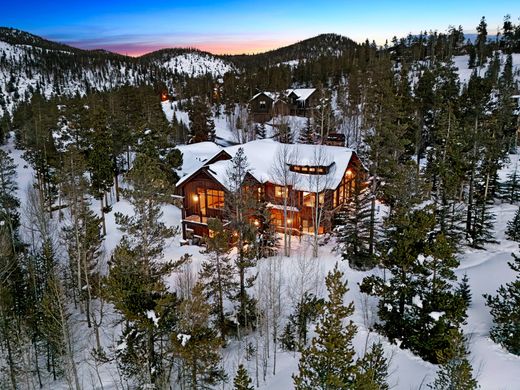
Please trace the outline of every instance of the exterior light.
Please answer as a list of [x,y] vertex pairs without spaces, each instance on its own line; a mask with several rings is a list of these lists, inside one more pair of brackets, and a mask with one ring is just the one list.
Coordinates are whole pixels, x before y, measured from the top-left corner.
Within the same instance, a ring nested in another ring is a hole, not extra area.
[[260,224],[258,220],[255,220],[254,223],[254,225],[258,227]]
[[290,218],[288,218],[287,221],[288,224],[291,224],[292,223],[292,219]]
[[193,195],[193,200],[194,202],[198,202],[199,200],[199,196],[196,194]]
[[353,173],[351,169],[349,169],[346,171],[346,175],[349,177],[351,177]]

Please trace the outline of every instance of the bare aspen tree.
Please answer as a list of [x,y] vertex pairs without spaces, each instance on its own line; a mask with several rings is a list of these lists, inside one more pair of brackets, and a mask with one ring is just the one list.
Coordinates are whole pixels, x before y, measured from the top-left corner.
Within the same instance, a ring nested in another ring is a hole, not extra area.
[[313,257],[318,257],[319,239],[319,233],[320,227],[325,220],[327,211],[330,207],[327,201],[327,192],[332,182],[335,171],[335,164],[332,164],[332,159],[323,146],[319,145],[314,147],[312,159],[310,165],[325,169],[324,173],[312,174],[307,175],[308,183],[308,187],[313,205],[312,207],[313,225],[313,238],[312,243],[313,253]]
[[249,115],[248,110],[246,106],[242,104],[238,104],[235,108],[233,112],[228,115],[227,119],[228,125],[231,130],[233,137],[234,141],[241,144],[254,140],[255,134],[253,123]]
[[282,199],[283,223],[283,227],[284,255],[289,257],[291,253],[291,248],[292,226],[289,226],[288,220],[293,218],[292,217],[294,213],[295,198],[292,190],[295,184],[296,178],[295,173],[290,170],[290,164],[298,160],[298,150],[286,144],[281,144],[278,149],[273,162],[270,173],[273,182],[278,184],[283,187]]

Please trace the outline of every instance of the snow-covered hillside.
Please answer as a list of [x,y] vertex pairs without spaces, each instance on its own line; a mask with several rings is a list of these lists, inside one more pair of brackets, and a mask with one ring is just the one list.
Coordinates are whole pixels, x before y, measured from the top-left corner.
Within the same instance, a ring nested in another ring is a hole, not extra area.
[[84,95],[90,90],[106,91],[122,85],[136,85],[151,81],[151,74],[150,69],[129,59],[127,62],[123,57],[117,59],[99,54],[91,56],[83,55],[63,50],[53,50],[32,46],[12,44],[0,40],[0,118],[6,113],[12,114],[15,107],[20,102],[29,100],[33,94],[39,93],[48,98],[59,95],[69,96]]
[[[464,84],[467,83],[471,75],[475,70],[468,67],[469,55],[463,55],[461,56],[454,56],[453,59],[454,65],[458,70],[459,79],[463,85]],[[517,81],[520,80],[520,53],[512,53],[513,67],[513,72]],[[482,77],[487,70],[489,65],[489,59],[488,62],[478,69],[477,70]],[[502,72],[506,59],[506,55],[501,53],[500,57],[501,65],[501,70]]]
[[233,65],[218,58],[204,53],[194,52],[186,53],[174,56],[161,64],[162,67],[167,69],[176,74],[185,74],[192,77],[196,77],[203,76],[210,73],[213,77],[218,77],[222,76],[226,73],[236,69]]
[[[512,355],[491,340],[489,334],[492,320],[482,294],[493,294],[500,285],[510,282],[514,277],[507,264],[513,252],[518,252],[518,243],[505,239],[504,232],[506,224],[513,216],[518,206],[497,202],[492,209],[497,216],[495,227],[495,237],[500,243],[487,245],[484,250],[463,249],[460,259],[460,265],[456,272],[458,278],[468,274],[472,295],[472,302],[468,311],[467,323],[464,327],[465,334],[469,336],[470,359],[481,388],[488,390],[516,390],[520,381],[520,357]],[[293,306],[292,297],[298,273],[305,269],[317,281],[313,291],[320,296],[324,293],[324,275],[338,262],[347,279],[350,290],[345,301],[354,301],[356,309],[352,319],[358,327],[358,333],[354,341],[356,352],[363,353],[368,341],[382,340],[387,357],[391,360],[389,384],[396,390],[406,390],[423,388],[435,378],[437,367],[422,360],[410,352],[391,344],[379,335],[368,330],[375,320],[375,300],[360,293],[358,285],[365,276],[382,272],[378,270],[364,272],[352,270],[333,250],[335,245],[334,239],[320,246],[317,260],[311,260],[309,245],[305,239],[294,243],[294,250],[290,258],[276,257],[261,260],[255,271],[261,280],[270,264],[276,264],[279,269],[282,286],[282,317],[284,322]],[[85,385],[99,387],[98,381],[102,380],[104,389],[120,388],[117,370],[111,361],[99,365],[99,378],[89,359],[89,353],[94,343],[91,329],[86,328],[85,323],[78,322],[74,334],[77,343],[75,351],[81,378],[97,378]],[[272,372],[274,363],[272,356],[267,362],[267,372],[264,380],[260,374],[259,389],[285,390],[293,388],[291,375],[297,370],[299,354],[292,352],[278,351],[275,376]],[[232,378],[239,363],[243,363],[252,375],[255,371],[255,361],[245,359],[247,340],[232,340],[222,351],[225,370]],[[7,145],[1,147],[10,153],[17,165],[19,190],[18,195],[25,205],[26,191],[34,181],[34,173],[23,158],[21,150],[15,149],[12,136]],[[108,259],[123,234],[117,229],[114,216],[116,212],[132,213],[131,205],[124,199],[116,203],[112,200],[112,210],[106,215],[107,231],[104,247]],[[191,266],[192,272],[197,272],[205,256],[197,246],[182,246],[178,236],[169,243],[164,258],[176,259],[188,252],[193,258]],[[107,313],[107,319],[103,322],[104,345],[107,349],[115,346],[119,337],[120,327],[114,327],[113,313]],[[180,225],[181,211],[174,206],[168,205],[163,208],[165,222],[172,227]],[[193,167],[203,162],[197,159],[197,144],[185,147],[187,165]],[[504,180],[507,175],[518,163],[518,155],[511,155],[511,161],[500,173],[500,179]],[[44,388],[49,389],[64,389],[68,386],[63,382],[46,382]],[[178,276],[172,275],[168,281],[171,288],[176,288]],[[202,144],[210,155],[218,148]],[[217,388],[230,389],[232,384],[228,383]],[[261,293],[255,289],[254,294]]]

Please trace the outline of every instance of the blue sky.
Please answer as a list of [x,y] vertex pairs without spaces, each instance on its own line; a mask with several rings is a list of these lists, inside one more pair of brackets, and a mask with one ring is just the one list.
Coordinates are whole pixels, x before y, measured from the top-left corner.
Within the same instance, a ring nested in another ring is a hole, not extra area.
[[367,38],[381,44],[395,36],[403,36],[425,30],[445,31],[449,25],[462,25],[467,33],[472,33],[482,16],[486,16],[489,34],[495,34],[505,14],[510,14],[517,24],[520,8],[518,1],[498,0],[493,2],[474,0],[451,1],[443,0],[418,1],[336,0],[295,1],[267,0],[260,1],[234,0],[208,1],[160,0],[150,1],[92,0],[88,2],[60,1],[15,1],[0,0],[0,26],[14,27],[58,41],[89,49],[101,48],[134,55],[165,47],[191,46],[218,53],[258,52],[278,47],[322,33],[334,32],[361,41]]

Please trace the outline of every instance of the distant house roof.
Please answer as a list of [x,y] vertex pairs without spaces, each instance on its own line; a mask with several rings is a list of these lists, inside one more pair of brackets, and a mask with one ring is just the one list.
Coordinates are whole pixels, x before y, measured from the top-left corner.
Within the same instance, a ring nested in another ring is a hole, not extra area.
[[[249,164],[249,173],[260,183],[268,182],[278,185],[284,184],[274,172],[274,166],[281,149],[287,147],[287,155],[291,156],[288,165],[311,166],[326,166],[330,167],[327,180],[322,180],[318,175],[295,172],[290,172],[293,177],[294,188],[300,191],[315,192],[319,185],[319,191],[326,189],[333,190],[337,188],[342,179],[354,153],[351,149],[343,147],[323,145],[291,144],[282,144],[269,139],[253,141],[240,145],[223,148],[230,156],[234,156],[239,148],[243,148]],[[200,170],[203,169],[222,185],[229,189],[227,181],[227,173],[231,168],[231,160],[223,160],[200,166],[179,180],[176,186],[180,186]]]
[[286,89],[283,93],[279,93],[267,91],[260,92],[254,95],[250,100],[254,100],[260,96],[264,95],[268,97],[274,101],[278,100],[282,100],[286,97],[292,95],[290,94],[295,94],[297,100],[301,101],[305,101],[317,90],[314,88],[300,88],[296,89]]
[[293,93],[297,96],[297,100],[304,101],[305,101],[317,90],[314,88],[301,88],[297,89],[287,90],[287,94],[288,96],[292,93]]
[[264,95],[268,97],[272,100],[276,100],[277,98],[277,94],[273,92],[264,91],[256,94],[250,99],[250,101],[255,99],[262,95]]

